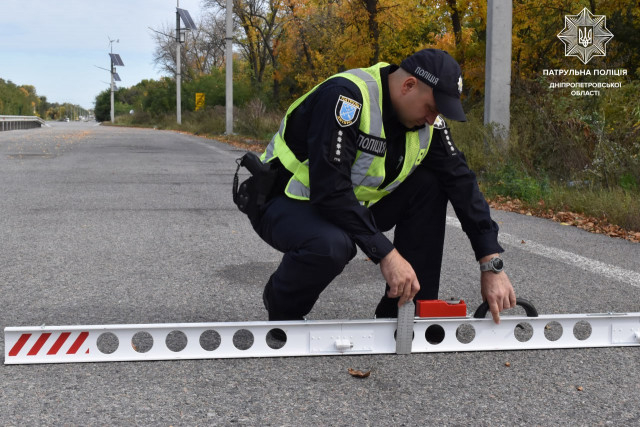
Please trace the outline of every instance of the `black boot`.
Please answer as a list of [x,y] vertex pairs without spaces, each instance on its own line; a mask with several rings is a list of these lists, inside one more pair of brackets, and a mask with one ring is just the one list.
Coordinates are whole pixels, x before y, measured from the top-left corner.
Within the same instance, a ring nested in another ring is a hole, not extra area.
[[263,297],[263,304],[269,315],[269,320],[275,320],[272,317],[269,307],[271,307],[269,303],[272,285],[272,276],[271,276],[266,284],[264,289],[262,299]]
[[398,304],[399,298],[390,298],[385,294],[381,299],[375,311],[375,318],[397,318],[398,314]]
[[[274,306],[271,302],[272,282],[272,275],[269,280],[265,286],[263,293],[263,303],[268,313],[268,317],[269,321],[288,320],[303,320],[302,317],[294,319],[289,316],[284,315],[275,313],[273,309],[270,308]],[[267,335],[267,339],[271,339],[285,343],[287,339],[286,333],[281,329],[277,328],[269,331]]]

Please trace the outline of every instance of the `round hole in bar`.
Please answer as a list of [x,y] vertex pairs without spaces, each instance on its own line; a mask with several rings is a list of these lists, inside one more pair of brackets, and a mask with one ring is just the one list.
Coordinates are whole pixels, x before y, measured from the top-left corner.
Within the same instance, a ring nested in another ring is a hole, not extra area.
[[104,354],[112,354],[118,349],[119,345],[119,340],[116,335],[110,332],[106,332],[99,335],[96,343],[98,350]]
[[550,341],[556,341],[562,337],[563,331],[563,327],[558,321],[552,321],[545,325],[544,332],[545,338]]
[[246,329],[240,329],[234,333],[233,339],[233,343],[236,348],[240,350],[246,350],[252,347],[254,341],[254,337],[252,332]]
[[445,336],[445,332],[443,327],[437,324],[433,324],[428,327],[425,332],[425,339],[431,344],[435,345],[440,344],[444,340]]
[[573,332],[575,338],[579,340],[583,341],[589,338],[592,333],[592,329],[591,325],[588,321],[584,320],[580,320],[574,325]]
[[186,335],[181,331],[176,330],[169,333],[165,339],[165,343],[168,349],[174,352],[179,352],[183,350],[187,345],[188,340]]
[[525,342],[529,341],[532,337],[534,332],[533,328],[530,323],[525,322],[521,322],[516,325],[514,329],[514,335],[516,339],[520,342]]
[[149,351],[153,346],[154,342],[153,338],[150,333],[142,331],[138,332],[132,337],[131,344],[134,350],[139,353],[145,353]]
[[202,348],[207,351],[214,351],[220,346],[221,342],[221,338],[218,332],[214,330],[205,330],[200,336],[199,343]]
[[283,348],[287,341],[287,335],[282,329],[278,328],[274,328],[269,331],[266,336],[266,342],[269,347],[276,350]]
[[456,337],[459,342],[463,344],[469,344],[474,340],[475,336],[475,329],[473,325],[467,323],[459,325],[456,331]]

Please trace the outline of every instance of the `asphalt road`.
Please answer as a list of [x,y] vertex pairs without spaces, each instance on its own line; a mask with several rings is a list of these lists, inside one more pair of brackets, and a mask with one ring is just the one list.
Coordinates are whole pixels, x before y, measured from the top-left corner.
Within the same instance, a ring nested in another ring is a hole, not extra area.
[[[117,324],[267,320],[261,301],[262,286],[278,264],[280,254],[260,241],[231,202],[230,186],[239,150],[217,142],[173,132],[102,127],[91,123],[53,123],[50,129],[0,132],[0,326]],[[352,356],[0,366],[0,425],[347,425],[640,425],[640,348],[625,348]],[[640,312],[640,245],[593,234],[538,218],[497,211],[493,215],[502,228],[506,267],[519,295],[534,302],[540,313]],[[309,317],[313,319],[370,318],[384,286],[377,268],[360,253],[323,295]],[[479,273],[469,244],[452,215],[447,231],[441,297],[464,298],[471,308],[480,304]],[[347,368],[374,370],[366,380],[350,377]]]

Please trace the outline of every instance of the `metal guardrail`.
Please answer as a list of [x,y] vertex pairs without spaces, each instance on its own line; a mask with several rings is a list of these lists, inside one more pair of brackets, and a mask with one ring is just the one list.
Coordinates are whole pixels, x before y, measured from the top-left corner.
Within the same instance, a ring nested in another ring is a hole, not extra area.
[[4,131],[22,129],[29,129],[43,126],[47,126],[45,121],[39,117],[33,116],[16,116],[0,115],[0,131]]

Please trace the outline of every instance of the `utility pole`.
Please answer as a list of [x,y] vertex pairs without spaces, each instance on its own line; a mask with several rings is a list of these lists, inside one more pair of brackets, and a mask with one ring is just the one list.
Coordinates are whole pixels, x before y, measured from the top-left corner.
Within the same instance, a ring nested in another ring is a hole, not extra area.
[[111,117],[111,123],[114,123],[115,116],[114,105],[114,101],[115,81],[120,81],[120,77],[116,72],[115,66],[124,66],[122,60],[118,54],[114,54],[112,47],[114,42],[118,43],[120,39],[114,40],[109,38],[110,48],[110,69],[109,69],[111,77],[110,86],[111,92],[110,96],[111,106],[110,119]]
[[177,89],[176,87],[177,109],[177,124],[181,124],[181,51],[181,44],[180,39],[181,35],[180,28],[180,16],[178,11],[179,9],[179,0],[177,0],[176,21],[176,81]]
[[499,126],[495,135],[508,140],[510,124],[510,99],[512,32],[512,0],[488,0],[487,11],[487,40],[486,47],[484,125],[492,123]]
[[232,8],[232,0],[226,0],[226,81],[226,134],[229,135],[233,133],[233,55],[232,48],[233,26],[232,16],[233,12]]
[[115,85],[114,80],[114,76],[113,49],[112,47],[114,42],[118,43],[120,39],[114,40],[109,39],[110,45],[110,74],[111,78],[110,83],[110,117],[112,125],[115,119],[114,102],[114,91]]

